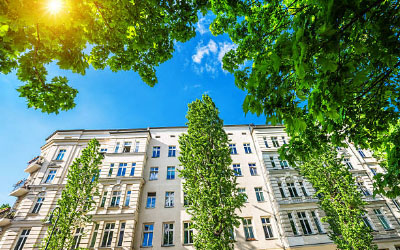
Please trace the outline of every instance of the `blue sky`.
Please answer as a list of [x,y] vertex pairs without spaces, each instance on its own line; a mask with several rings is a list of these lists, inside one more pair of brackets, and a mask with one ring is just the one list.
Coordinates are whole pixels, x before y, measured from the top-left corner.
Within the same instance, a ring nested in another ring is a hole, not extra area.
[[16,198],[8,196],[14,184],[19,180],[29,175],[23,172],[29,160],[40,153],[40,148],[45,142],[45,138],[58,129],[99,129],[122,128],[137,128],[161,126],[177,126],[184,125],[186,121],[187,104],[200,97],[204,93],[208,93],[213,99],[220,111],[220,115],[226,124],[264,124],[266,119],[249,114],[245,116],[241,106],[246,94],[235,86],[233,76],[222,70],[221,65],[222,56],[234,46],[227,36],[213,37],[207,28],[210,22],[210,17],[202,17],[197,25],[197,37],[184,44],[177,44],[173,59],[161,65],[157,73],[159,83],[152,88],[143,83],[136,72],[122,72],[114,73],[107,70],[101,71],[89,70],[85,76],[77,75],[61,71],[55,67],[49,67],[50,75],[64,75],[68,77],[71,86],[78,89],[79,93],[76,99],[77,106],[73,110],[54,115],[45,114],[37,110],[27,108],[25,99],[19,98],[16,89],[21,84],[14,74],[0,75],[0,111],[4,119],[0,126],[0,150],[2,154],[0,182],[0,203],[13,203]]

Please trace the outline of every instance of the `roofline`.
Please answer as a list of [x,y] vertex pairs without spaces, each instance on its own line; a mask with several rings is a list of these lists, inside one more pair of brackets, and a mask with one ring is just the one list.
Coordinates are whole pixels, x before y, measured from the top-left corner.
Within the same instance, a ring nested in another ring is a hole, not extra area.
[[[107,131],[115,133],[122,132],[126,133],[129,132],[147,132],[152,129],[156,129],[181,128],[187,128],[187,126],[167,126],[163,127],[150,127],[146,128],[126,129],[77,129],[61,130],[57,130],[55,131],[46,138],[46,142],[50,138],[57,133],[62,132],[72,132],[76,131],[87,132],[94,132]],[[254,128],[264,128],[275,127],[277,128],[284,127],[284,125],[266,125],[262,124],[258,125],[252,124],[227,124],[229,125],[224,125],[224,127],[233,127],[250,126]]]

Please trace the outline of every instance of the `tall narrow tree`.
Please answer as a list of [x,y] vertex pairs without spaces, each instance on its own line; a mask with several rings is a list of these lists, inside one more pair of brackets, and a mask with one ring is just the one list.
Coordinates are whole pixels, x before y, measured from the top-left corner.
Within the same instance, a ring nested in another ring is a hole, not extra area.
[[197,232],[194,238],[194,244],[197,249],[233,249],[232,228],[240,224],[239,217],[235,212],[242,206],[245,200],[243,195],[238,193],[236,178],[232,169],[229,167],[232,161],[228,144],[228,138],[223,128],[223,122],[219,117],[219,112],[211,98],[207,95],[203,95],[202,100],[197,100],[190,104],[187,116],[188,133],[182,135],[179,139],[181,154],[179,159],[182,164],[183,168],[180,172],[180,176],[184,179],[183,188],[186,198],[189,202],[187,209],[188,213],[192,215],[193,227]]
[[99,151],[100,144],[96,139],[92,139],[88,144],[88,147],[82,150],[82,155],[74,160],[73,164],[69,168],[67,179],[67,183],[57,204],[60,208],[58,215],[59,217],[56,227],[56,234],[49,240],[52,227],[49,227],[47,234],[42,243],[41,249],[44,249],[48,241],[51,240],[47,249],[70,249],[73,243],[73,234],[76,229],[82,227],[91,221],[91,216],[87,215],[94,207],[95,202],[93,197],[99,194],[97,188],[99,173],[99,166],[104,156]]

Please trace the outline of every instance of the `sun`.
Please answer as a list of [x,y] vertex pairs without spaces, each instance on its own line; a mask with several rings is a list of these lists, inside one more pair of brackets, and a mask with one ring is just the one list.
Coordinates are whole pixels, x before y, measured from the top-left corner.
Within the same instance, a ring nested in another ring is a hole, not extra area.
[[49,0],[47,6],[48,11],[52,14],[56,14],[62,9],[63,5],[63,1],[61,0]]

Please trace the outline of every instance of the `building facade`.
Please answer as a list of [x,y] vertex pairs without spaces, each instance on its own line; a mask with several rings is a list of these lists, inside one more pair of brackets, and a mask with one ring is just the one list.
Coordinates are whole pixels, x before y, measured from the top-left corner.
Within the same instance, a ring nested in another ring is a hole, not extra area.
[[[165,127],[158,128],[111,130],[65,130],[57,131],[47,138],[39,156],[30,161],[25,171],[29,177],[17,183],[10,195],[18,197],[12,209],[0,211],[0,249],[36,249],[46,234],[47,226],[42,223],[53,210],[66,182],[68,167],[92,138],[96,138],[101,144],[100,151],[104,153],[105,157],[100,168],[99,188],[100,196],[96,198],[97,205],[91,213],[93,222],[75,231],[75,248],[104,249],[193,249],[193,229],[190,228],[191,218],[185,211],[185,198],[182,189],[182,181],[178,176],[178,171],[181,167],[179,160],[179,135],[186,132],[186,127]],[[232,125],[224,128],[230,140],[232,163],[241,192],[246,194],[247,200],[243,208],[236,213],[243,218],[241,225],[234,229],[235,249],[257,249],[261,250],[286,249],[336,249],[327,234],[328,225],[322,222],[323,212],[318,209],[312,186],[295,171],[287,162],[280,159],[277,150],[289,140],[281,126]],[[383,197],[372,197],[372,176],[383,170],[369,152],[357,149],[350,145],[345,149],[338,149],[356,178],[359,188],[368,204],[364,222],[373,229],[374,238],[380,249],[393,250],[400,250],[400,232],[399,217],[400,201],[387,199]]]

